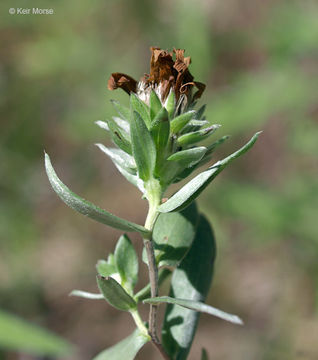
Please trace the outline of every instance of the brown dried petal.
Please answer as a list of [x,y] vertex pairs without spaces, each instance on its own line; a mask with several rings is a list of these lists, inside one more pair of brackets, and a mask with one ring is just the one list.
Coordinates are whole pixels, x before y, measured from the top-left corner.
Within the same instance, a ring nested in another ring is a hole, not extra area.
[[137,81],[128,75],[121,73],[112,73],[112,74],[108,81],[108,89],[110,90],[114,90],[118,88],[119,88],[123,89],[126,93],[130,94],[132,92],[136,93],[137,89]]
[[199,98],[200,98],[205,89],[206,85],[200,82],[194,82],[194,83],[198,90],[197,91],[193,96],[193,101],[194,101]]
[[169,80],[172,75],[173,77],[173,65],[174,63],[172,58],[172,54],[166,51],[159,48],[151,47],[151,53],[152,51],[150,66],[150,73],[147,79],[148,84],[149,83],[153,82],[158,84],[165,80]]

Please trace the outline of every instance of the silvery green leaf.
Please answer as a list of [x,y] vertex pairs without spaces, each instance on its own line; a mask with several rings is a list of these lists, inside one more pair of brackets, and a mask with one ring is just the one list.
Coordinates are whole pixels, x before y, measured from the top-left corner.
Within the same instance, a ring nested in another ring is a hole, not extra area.
[[139,232],[142,234],[146,235],[150,232],[142,226],[118,217],[98,207],[84,199],[80,197],[74,193],[65,185],[61,181],[58,177],[52,166],[49,156],[45,153],[45,164],[47,175],[53,189],[61,199],[66,204],[73,209],[84,215],[89,217],[99,222],[121,230],[128,231],[134,231]]
[[138,278],[138,258],[135,250],[130,240],[126,234],[123,234],[119,239],[116,245],[116,248],[114,254],[115,259],[118,271],[121,278],[121,284],[128,292],[132,292],[133,289],[137,282]]
[[97,120],[99,121],[95,121],[96,126],[97,125],[101,128],[107,131],[111,131],[110,130],[107,123],[105,121]]
[[130,96],[130,101],[132,112],[137,112],[143,120],[147,128],[149,129],[151,124],[150,111],[148,106],[133,93],[131,93]]
[[72,357],[71,354],[74,349],[72,345],[62,338],[47,330],[30,323],[14,315],[1,310],[0,311],[0,346],[2,354],[4,354],[5,359],[7,353],[10,358],[9,354],[18,353],[24,354],[28,353],[33,355],[33,358],[45,358],[43,357],[64,359]]
[[146,336],[141,333],[139,329],[136,329],[131,335],[126,338],[115,345],[103,351],[96,356],[95,356],[93,360],[134,360],[136,355],[143,346],[149,341],[150,341],[150,337]]
[[98,293],[92,293],[84,291],[78,290],[74,290],[68,295],[73,296],[81,297],[87,299],[93,299],[97,300],[104,299],[104,296],[102,294]]
[[191,145],[204,140],[205,139],[209,136],[213,134],[221,125],[216,124],[206,128],[192,132],[181,135],[177,140],[177,141],[180,146]]
[[207,146],[207,151],[206,155],[212,154],[219,145],[223,144],[226,140],[230,138],[230,136],[228,135],[226,135],[224,136],[211,144],[212,145]]
[[122,105],[117,101],[115,100],[111,100],[111,102],[120,116],[122,118],[128,121],[129,123],[130,119],[130,115],[131,115],[130,109]]
[[131,138],[133,154],[137,167],[139,179],[140,178],[145,181],[149,180],[153,175],[155,167],[156,161],[156,148],[154,142],[148,129],[145,123],[138,113],[134,110],[131,122]]
[[202,159],[205,154],[207,150],[207,148],[202,146],[203,147],[196,147],[189,149],[180,151],[173,154],[166,160],[170,161],[177,162],[185,168],[190,167],[191,167],[197,163]]
[[[183,211],[164,214],[160,214],[155,224],[153,232],[153,237],[156,261],[159,267],[164,266],[177,266],[184,257],[191,247],[193,241],[195,236],[199,215],[195,202]],[[143,260],[147,263],[146,251],[143,251]]]
[[107,261],[103,259],[98,260],[98,261],[96,265],[96,269],[99,275],[106,277],[118,273],[118,272],[115,259],[114,254],[110,253],[108,256],[108,257]]
[[[128,136],[130,132],[129,123],[125,120],[118,117],[112,117],[113,121],[125,132],[127,133],[127,137]],[[99,121],[95,121],[95,124],[99,126],[101,128],[107,131],[110,131],[108,124],[104,121],[98,120]]]
[[172,134],[173,133],[176,134],[184,128],[188,123],[188,122],[194,118],[196,113],[194,110],[191,110],[187,112],[180,115],[176,117],[172,120],[170,125]]
[[111,277],[103,277],[99,275],[97,277],[97,283],[99,288],[105,299],[108,303],[114,307],[119,310],[125,311],[129,311],[136,308],[136,302],[124,289],[116,280]]
[[170,297],[168,296],[164,296],[160,297],[149,298],[142,301],[145,303],[154,304],[154,305],[162,303],[166,303],[178,305],[188,309],[209,314],[232,323],[239,325],[243,325],[242,320],[238,316],[231,314],[225,312],[216,308],[198,301]]
[[128,154],[122,150],[121,149],[113,148],[108,148],[103,145],[104,144],[97,143],[96,146],[110,158],[113,162],[115,164],[123,168],[128,172],[134,175],[136,175],[136,165],[134,160],[133,157]]
[[206,120],[196,120],[195,119],[191,120],[188,124],[190,126],[191,126],[201,127],[208,124],[210,123]]
[[150,94],[150,112],[151,122],[154,120],[160,110],[162,109],[162,106],[161,102],[156,93],[153,89]]
[[118,117],[112,117],[112,118],[121,129],[123,129],[128,135],[130,132],[130,128],[129,123],[128,121]]
[[165,161],[166,151],[169,139],[170,131],[170,127],[169,116],[166,108],[162,107],[159,111],[156,116],[153,120],[151,125],[150,132],[155,144],[156,150],[156,164],[155,171],[160,177],[160,171]]
[[[204,302],[210,288],[212,277],[216,251],[214,236],[210,225],[204,216],[201,215],[194,241],[189,251],[178,267],[174,270],[171,282],[170,297],[190,300]],[[178,360],[186,360],[196,331],[200,313],[177,305],[168,304],[166,309],[164,322],[162,330],[162,340],[164,346],[171,358]]]
[[118,126],[116,122],[112,119],[111,120],[107,120],[107,122],[110,132],[111,137],[113,141],[118,147],[124,151],[129,154],[132,154],[132,152],[130,140],[129,135]]
[[168,113],[170,119],[172,119],[175,112],[176,106],[176,101],[175,94],[172,88],[171,87],[170,92],[165,102],[164,107],[167,109]]
[[212,160],[212,155],[216,148],[229,138],[228,134],[227,136],[224,136],[215,142],[211,145],[207,147],[207,151],[203,157],[199,162],[188,168],[179,173],[174,181],[174,182],[178,182],[186,178],[191,175],[191,173],[200,167]]
[[206,105],[201,106],[200,108],[196,113],[196,118],[200,120],[201,120],[205,111],[206,107]]
[[118,170],[129,182],[135,186],[144,194],[145,192],[144,186],[142,180],[138,178],[138,176],[130,174],[130,173],[121,167],[116,164],[115,165]]
[[170,131],[170,125],[169,118],[167,110],[163,107],[159,110],[159,111],[156,116],[153,120],[150,130],[151,134],[156,146],[157,152],[157,153],[163,151],[165,148],[168,142]]
[[158,209],[160,212],[164,212],[178,211],[189,205],[192,201],[200,195],[200,194],[208,185],[229,163],[235,159],[239,157],[249,150],[254,144],[259,136],[260,132],[258,132],[252,137],[250,141],[237,151],[224,159],[216,163],[206,170],[195,177],[191,180],[171,197],[168,201],[160,205]]

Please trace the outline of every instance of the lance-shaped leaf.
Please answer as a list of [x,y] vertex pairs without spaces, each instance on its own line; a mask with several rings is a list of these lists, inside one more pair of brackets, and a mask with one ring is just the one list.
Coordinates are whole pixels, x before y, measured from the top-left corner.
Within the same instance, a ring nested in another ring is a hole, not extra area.
[[200,120],[202,119],[206,108],[206,105],[202,105],[198,111],[196,113],[196,118]]
[[166,154],[166,150],[169,139],[170,131],[170,125],[168,113],[166,109],[162,107],[157,114],[152,123],[150,131],[155,144],[156,150],[156,174],[160,175],[160,170],[164,162]]
[[132,152],[130,140],[127,133],[121,129],[113,119],[109,120],[107,120],[107,124],[109,128],[111,137],[114,143],[121,149],[125,152],[129,154],[132,154]]
[[[201,215],[196,235],[190,250],[180,264],[174,271],[171,281],[170,297],[186,299],[194,301],[204,302],[211,284],[216,250],[214,236],[210,225],[204,216]],[[166,310],[162,333],[163,345],[173,359],[182,360],[186,359],[190,349],[197,326],[200,313],[172,304],[168,304]]]
[[115,165],[117,169],[129,182],[135,186],[143,193],[145,192],[143,181],[136,175],[134,175],[130,173],[120,166],[116,164]]
[[133,289],[137,282],[138,278],[138,258],[135,250],[130,240],[126,234],[123,234],[119,239],[116,245],[116,248],[114,254],[115,259],[117,268],[121,279],[121,284],[128,292],[132,292]]
[[229,163],[235,159],[239,157],[249,150],[254,144],[259,136],[260,132],[258,132],[252,137],[250,141],[237,151],[224,159],[219,161],[209,168],[195,177],[172,196],[168,201],[163,204],[159,206],[158,211],[166,213],[164,212],[178,211],[189,205],[192,201],[200,195],[200,194],[208,185]]
[[72,296],[83,297],[81,298],[96,300],[104,299],[104,296],[102,294],[98,293],[92,293],[80,290],[74,290],[68,295]]
[[139,232],[142,234],[146,235],[150,232],[142,226],[123,219],[116,216],[100,208],[80,197],[74,193],[65,185],[61,181],[58,177],[52,166],[49,156],[45,153],[45,164],[47,175],[52,187],[57,194],[68,206],[82,214],[91,218],[99,222],[121,230],[128,231],[134,231]]
[[156,160],[156,148],[154,142],[148,129],[143,120],[138,113],[134,111],[131,122],[131,138],[133,154],[136,162],[139,177],[145,181],[149,180],[152,176],[154,171]]
[[207,148],[202,146],[203,147],[197,147],[180,151],[173,154],[166,160],[170,161],[177,162],[185,168],[190,167],[191,167],[197,163],[202,159],[205,154],[207,150]]
[[115,100],[111,100],[111,102],[116,110],[120,116],[122,118],[129,122],[131,114],[130,109],[122,105],[117,101]]
[[93,360],[134,360],[136,355],[139,351],[151,338],[141,333],[139,329],[136,329],[131,335],[126,338],[115,345],[103,351],[99,355],[95,356]]
[[[112,118],[117,125],[125,132],[126,132],[127,136],[130,134],[130,129],[128,121],[118,117],[112,117]],[[107,131],[110,131],[108,124],[104,121],[99,120],[94,123],[97,125],[101,128]]]
[[175,178],[174,182],[178,182],[186,178],[191,175],[191,173],[211,160],[213,152],[214,152],[216,148],[229,138],[229,136],[227,135],[214,142],[214,143],[207,147],[207,150],[205,154],[201,160],[192,166],[188,168],[183,170],[182,172],[178,174],[176,180]]
[[46,330],[21,319],[14,315],[0,310],[0,348],[10,350],[17,352],[29,353],[43,357],[47,356],[51,358],[67,358],[73,350],[72,345],[56,335]]
[[107,124],[109,128],[111,138],[114,144],[115,144],[121,149],[127,153],[132,155],[132,151],[130,141],[127,134],[112,120],[107,120]]
[[221,125],[216,124],[206,128],[192,132],[181,135],[177,140],[177,142],[180,146],[191,145],[204,140],[205,139],[209,136],[213,134],[220,126]]
[[128,135],[130,134],[130,128],[129,123],[128,121],[118,117],[114,117],[114,115],[112,118],[117,125],[120,126],[123,131]]
[[160,111],[157,114],[152,123],[150,131],[155,143],[157,151],[157,153],[163,151],[165,148],[167,144],[169,138],[170,130],[170,125],[167,111],[163,106]]
[[198,301],[188,300],[186,299],[174,298],[167,296],[163,296],[161,297],[157,297],[146,299],[142,302],[157,305],[155,304],[165,303],[178,305],[188,309],[193,310],[199,312],[206,313],[235,324],[242,325],[243,323],[241,319],[237,316],[232,314],[227,313],[223,311],[211,306]]
[[137,112],[143,120],[149,130],[151,123],[151,122],[149,110],[149,107],[133,93],[131,93],[130,97],[130,101],[132,112]]
[[114,307],[119,310],[125,311],[129,311],[136,308],[136,303],[134,299],[130,296],[118,282],[111,277],[104,277],[97,275],[97,283],[99,288],[105,299],[108,303]]
[[95,124],[99,126],[101,128],[107,131],[110,131],[108,125],[105,121],[99,120],[98,120],[94,122],[96,123]]
[[210,123],[206,120],[199,120],[193,119],[195,120],[191,120],[188,124],[189,126],[200,127],[204,126],[205,125],[209,124]]
[[171,132],[175,134],[176,134],[184,128],[188,123],[188,122],[194,118],[196,113],[194,110],[191,110],[178,116],[174,118],[171,122]]
[[161,110],[162,106],[161,102],[156,93],[153,89],[150,94],[150,112],[151,122],[154,120],[160,110]]
[[136,165],[134,160],[133,157],[128,154],[122,150],[121,149],[113,148],[108,148],[102,144],[98,143],[97,142],[96,146],[112,160],[114,164],[119,166],[125,169],[125,170],[133,175],[136,175]]
[[176,99],[175,94],[172,88],[171,87],[169,95],[165,102],[164,107],[167,109],[168,113],[170,119],[172,119],[175,112],[176,106]]
[[196,228],[198,222],[199,216],[196,204],[194,203],[183,211],[169,214],[160,214],[154,227],[153,236],[156,260],[159,266],[177,266],[189,250],[190,249],[195,236]]

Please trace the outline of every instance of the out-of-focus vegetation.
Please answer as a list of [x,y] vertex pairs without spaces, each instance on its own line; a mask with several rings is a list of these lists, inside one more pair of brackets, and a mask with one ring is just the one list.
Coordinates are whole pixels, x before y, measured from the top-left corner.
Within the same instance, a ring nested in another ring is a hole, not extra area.
[[[317,227],[318,79],[318,3],[313,0],[277,0],[149,1],[144,0],[74,1],[3,0],[0,4],[1,17],[0,88],[1,93],[0,158],[0,307],[53,330],[78,345],[82,351],[70,359],[85,360],[129,334],[134,329],[129,317],[112,310],[103,302],[87,301],[66,297],[74,287],[95,291],[94,263],[113,249],[118,232],[84,219],[65,207],[50,189],[43,168],[43,148],[49,152],[62,179],[81,195],[123,217],[139,222],[145,217],[145,204],[139,193],[118,174],[110,162],[92,145],[96,142],[110,142],[93,122],[115,114],[108,99],[128,100],[123,93],[110,93],[105,86],[110,72],[126,72],[138,79],[149,67],[149,46],[185,48],[192,59],[191,71],[197,80],[208,84],[201,103],[207,103],[207,120],[223,125],[218,135],[231,134],[232,138],[215,154],[216,160],[233,151],[257,130],[265,130],[254,149],[223,173],[200,199],[199,204],[214,224],[219,249],[214,283],[208,302],[242,315],[246,324],[242,329],[203,317],[190,358],[196,359],[203,345],[214,359],[269,360],[317,359],[318,355],[316,336],[318,332],[318,234]],[[54,8],[54,15],[9,15],[9,7]],[[0,350],[0,360],[35,359],[17,354]],[[137,356],[141,359],[156,358],[150,345]],[[136,235],[134,242],[141,247]]]

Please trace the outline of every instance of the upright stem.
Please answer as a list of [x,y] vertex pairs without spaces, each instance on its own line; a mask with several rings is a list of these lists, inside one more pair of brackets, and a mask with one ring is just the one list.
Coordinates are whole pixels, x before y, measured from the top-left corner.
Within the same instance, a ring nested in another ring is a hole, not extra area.
[[[149,203],[149,208],[147,216],[145,223],[145,228],[150,230],[150,236],[144,239],[144,243],[147,255],[148,263],[149,277],[151,293],[151,297],[158,297],[158,270],[156,262],[153,243],[152,236],[152,232],[157,218],[159,214],[157,209],[160,204],[161,198],[161,189],[158,182],[154,181],[149,184],[147,195]],[[157,316],[157,305],[151,304],[149,314],[149,334],[151,338],[153,343],[160,352],[164,359],[170,359],[166,353],[159,340],[157,334],[157,324],[156,320]]]

